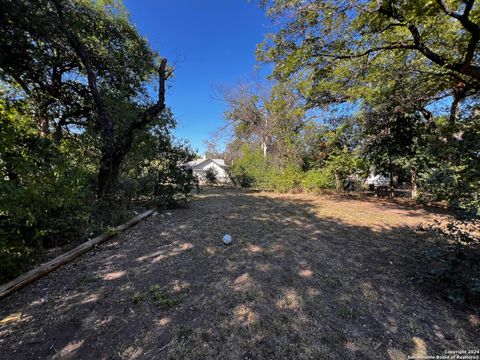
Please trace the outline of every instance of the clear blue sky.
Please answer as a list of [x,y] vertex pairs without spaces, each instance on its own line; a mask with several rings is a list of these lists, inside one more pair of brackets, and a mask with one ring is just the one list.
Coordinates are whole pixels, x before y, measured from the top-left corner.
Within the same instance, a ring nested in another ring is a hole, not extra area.
[[162,56],[166,57],[172,62],[179,61],[176,66],[175,77],[170,83],[172,87],[167,94],[167,103],[171,107],[178,122],[176,137],[188,140],[194,149],[198,149],[201,155],[204,150],[203,140],[222,125],[225,105],[218,101],[212,99],[212,88],[219,85],[232,86],[239,81],[254,78],[256,64],[255,53],[256,45],[263,40],[265,34],[271,31],[269,27],[270,22],[256,1],[248,2],[244,0],[123,0],[139,30]]

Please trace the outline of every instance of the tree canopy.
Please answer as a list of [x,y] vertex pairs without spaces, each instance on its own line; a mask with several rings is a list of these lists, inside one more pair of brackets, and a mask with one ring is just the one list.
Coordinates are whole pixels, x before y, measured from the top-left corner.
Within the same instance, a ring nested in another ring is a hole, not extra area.
[[[479,163],[478,104],[480,65],[478,46],[480,31],[480,8],[474,0],[457,1],[363,0],[327,1],[265,0],[260,2],[273,22],[273,30],[256,49],[259,61],[273,65],[269,89],[260,97],[244,90],[234,98],[239,101],[226,100],[230,110],[226,114],[227,121],[234,124],[233,140],[227,145],[227,153],[235,154],[234,168],[240,178],[249,177],[266,187],[273,187],[285,177],[289,170],[295,169],[289,190],[328,188],[345,189],[355,187],[352,182],[365,178],[368,173],[380,173],[389,177],[392,196],[395,183],[408,183],[412,188],[412,196],[427,201],[446,201],[461,212],[476,214],[479,209],[479,169],[472,163]],[[289,99],[287,108],[278,102],[278,94],[286,94]],[[263,174],[273,170],[278,174],[266,182]],[[261,162],[254,154],[261,149],[264,156]]]

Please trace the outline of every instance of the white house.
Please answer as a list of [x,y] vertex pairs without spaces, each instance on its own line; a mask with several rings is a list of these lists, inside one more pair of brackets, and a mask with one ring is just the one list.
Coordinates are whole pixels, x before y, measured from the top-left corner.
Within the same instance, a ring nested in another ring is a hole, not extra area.
[[209,159],[205,158],[195,160],[187,163],[187,166],[191,168],[194,174],[198,179],[200,184],[205,184],[206,180],[205,176],[208,169],[212,169],[216,172],[217,178],[217,183],[222,184],[226,184],[230,183],[230,179],[227,173],[227,169],[228,167],[223,159]]

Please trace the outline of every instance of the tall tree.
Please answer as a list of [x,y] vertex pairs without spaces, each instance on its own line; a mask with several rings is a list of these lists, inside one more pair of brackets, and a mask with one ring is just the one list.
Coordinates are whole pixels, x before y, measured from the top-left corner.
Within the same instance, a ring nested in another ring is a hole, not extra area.
[[[0,49],[2,53],[0,64],[2,78],[14,86],[20,86],[28,100],[36,104],[36,115],[41,133],[48,136],[54,122],[56,127],[55,132],[59,139],[63,127],[73,124],[81,129],[97,132],[101,140],[98,179],[98,196],[103,197],[111,193],[116,183],[122,161],[130,150],[137,132],[143,129],[165,109],[165,82],[171,72],[164,59],[160,59],[132,25],[120,2],[109,2],[61,0],[17,1],[1,0],[2,9],[7,9],[0,18]],[[158,76],[158,98],[152,101],[147,94],[150,81],[154,75]]]
[[269,89],[263,88],[258,84],[242,84],[233,89],[220,90],[218,98],[226,103],[228,108],[224,115],[228,125],[233,127],[233,138],[258,145],[261,149],[265,160],[270,153],[278,158],[285,157],[290,157],[295,150],[295,141],[305,122],[305,110],[298,96],[292,92],[288,84],[276,83]]

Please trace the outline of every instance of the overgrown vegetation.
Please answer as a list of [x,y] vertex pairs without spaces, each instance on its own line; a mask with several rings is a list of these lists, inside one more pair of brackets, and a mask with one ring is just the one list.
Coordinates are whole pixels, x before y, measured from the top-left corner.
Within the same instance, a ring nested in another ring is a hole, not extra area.
[[194,155],[188,146],[173,139],[171,132],[175,125],[174,117],[165,104],[166,82],[174,70],[153,50],[132,24],[121,2],[42,0],[33,5],[28,1],[2,1],[0,23],[0,169],[0,283],[24,271],[44,255],[45,250],[83,240],[132,216],[134,210],[139,211],[148,206],[168,207],[187,200],[195,184],[192,173],[181,165],[193,159]]
[[306,2],[288,0],[272,1],[261,1],[268,14],[281,28],[275,33],[269,34],[258,48],[257,54],[260,61],[274,65],[269,84],[245,83],[233,89],[220,89],[219,96],[227,105],[225,117],[230,127],[229,140],[224,155],[233,165],[231,172],[236,183],[281,191],[310,191],[360,189],[369,173],[381,174],[390,179],[390,195],[398,183],[412,188],[412,197],[424,202],[444,201],[461,216],[476,217],[480,210],[480,139],[478,109],[479,82],[477,45],[480,37],[479,8],[475,1],[456,2],[376,1],[330,1],[318,0]]

